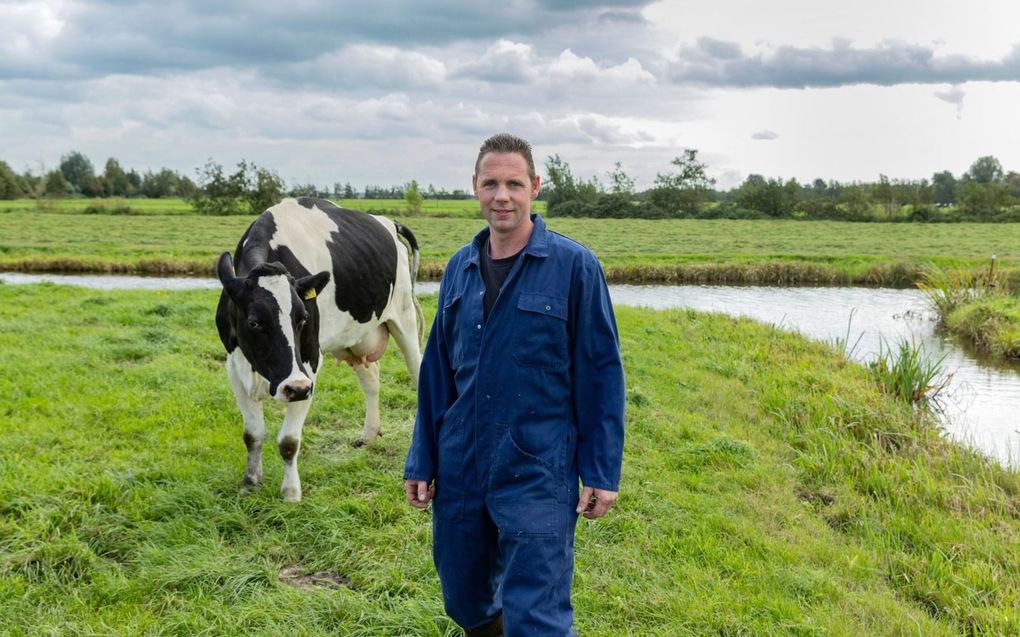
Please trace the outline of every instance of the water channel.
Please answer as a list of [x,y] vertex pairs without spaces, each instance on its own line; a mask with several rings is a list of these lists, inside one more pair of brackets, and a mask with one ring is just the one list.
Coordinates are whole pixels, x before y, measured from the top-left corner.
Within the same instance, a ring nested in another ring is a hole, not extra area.
[[[1005,464],[1020,468],[1020,364],[992,360],[937,332],[935,318],[920,290],[828,287],[643,286],[614,284],[609,288],[615,304],[659,309],[686,308],[746,317],[792,330],[814,339],[832,343],[848,337],[851,358],[864,362],[874,359],[883,343],[894,345],[904,338],[922,344],[928,357],[944,358],[944,368],[953,375],[941,397],[943,406],[942,421],[948,435],[972,445]],[[0,280],[12,285],[44,281],[103,289],[216,289],[220,284],[215,279],[138,277],[103,275],[67,275],[0,273]],[[419,283],[420,294],[436,293],[438,283]]]

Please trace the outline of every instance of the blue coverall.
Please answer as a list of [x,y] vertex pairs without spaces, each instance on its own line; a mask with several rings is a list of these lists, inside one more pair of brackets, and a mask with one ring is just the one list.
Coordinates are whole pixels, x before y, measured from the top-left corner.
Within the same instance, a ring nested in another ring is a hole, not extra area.
[[589,249],[548,229],[539,215],[531,215],[535,224],[529,241],[504,282],[486,323],[483,319],[484,284],[479,269],[479,255],[489,229],[485,229],[451,258],[440,286],[438,309],[425,349],[418,390],[418,411],[403,478],[436,483],[433,504],[433,555],[442,586],[446,611],[462,627],[471,628],[493,622],[502,612],[506,637],[574,636],[570,597],[579,477],[585,486],[618,491],[624,436],[624,378],[615,319],[601,267]]

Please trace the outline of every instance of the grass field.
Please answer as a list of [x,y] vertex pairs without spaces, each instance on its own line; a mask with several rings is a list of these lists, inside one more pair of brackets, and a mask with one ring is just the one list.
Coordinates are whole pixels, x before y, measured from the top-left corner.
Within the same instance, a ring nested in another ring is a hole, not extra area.
[[[248,496],[239,493],[245,455],[240,420],[226,380],[212,318],[216,292],[105,292],[47,285],[0,287],[0,630],[3,635],[247,635],[453,636],[457,632],[444,616],[429,553],[430,519],[403,503],[400,475],[416,398],[395,349],[383,359],[383,438],[364,449],[349,445],[360,430],[362,404],[354,374],[331,362],[324,367],[300,457],[306,498],[296,506],[279,500],[280,459],[266,448],[266,487]],[[1020,475],[991,465],[963,447],[946,442],[910,408],[880,393],[862,367],[845,362],[831,349],[768,326],[686,311],[618,309],[628,388],[628,435],[620,501],[607,520],[579,525],[575,600],[579,633],[588,636],[821,635],[1020,635]],[[274,406],[268,422],[274,434],[282,412]],[[435,312],[434,296],[425,303],[427,316]]]
[[[103,199],[69,198],[65,199],[40,199],[0,200],[0,213],[19,212],[70,214],[109,214],[118,216],[181,215],[196,214],[189,201],[177,198],[155,199],[133,198],[107,198]],[[424,200],[419,215],[425,216],[475,218],[478,214],[477,201],[470,200]],[[404,199],[335,199],[336,203],[349,208],[396,216],[408,214],[408,206]],[[535,211],[544,212],[546,202],[538,201],[533,203]]]
[[0,214],[14,212],[24,212],[58,214],[85,214],[90,207],[95,211],[102,210],[115,215],[194,215],[194,210],[185,199],[143,199],[109,198],[103,199],[67,198],[65,199],[34,199],[0,200]]
[[[613,281],[728,282],[787,284],[797,283],[910,285],[927,262],[980,269],[996,253],[1004,282],[1020,284],[1020,224],[875,224],[836,222],[699,220],[595,220],[558,218],[548,220],[551,227],[591,247],[599,256]],[[161,214],[129,216],[11,210],[0,214],[0,269],[34,271],[77,271],[210,274],[215,257],[224,250],[232,250],[251,218],[245,217],[208,217],[193,215]],[[476,233],[483,223],[476,215],[470,218],[396,217],[414,231],[423,250],[423,278],[437,278],[450,254]]]

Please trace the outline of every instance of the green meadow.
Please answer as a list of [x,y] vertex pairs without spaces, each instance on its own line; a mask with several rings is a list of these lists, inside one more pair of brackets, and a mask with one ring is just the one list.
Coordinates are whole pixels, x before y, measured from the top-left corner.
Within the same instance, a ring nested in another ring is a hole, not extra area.
[[[549,226],[591,247],[602,261],[611,280],[617,282],[687,282],[912,286],[927,263],[981,270],[995,253],[1002,280],[1012,287],[1020,287],[1020,224],[905,224],[775,220],[605,220],[549,218]],[[75,271],[210,275],[217,254],[234,248],[250,217],[212,217],[166,212],[140,215],[88,214],[72,210],[40,211],[0,207],[0,269],[28,271]],[[448,257],[483,225],[476,211],[464,216],[395,216],[415,232],[422,250],[421,278],[437,280]],[[474,206],[471,201],[438,203]]]
[[[256,635],[445,636],[459,634],[442,613],[439,588],[430,562],[430,516],[404,504],[400,477],[415,405],[415,393],[394,347],[383,360],[383,437],[366,448],[353,448],[364,408],[354,374],[330,361],[322,371],[299,459],[306,498],[296,505],[280,500],[281,463],[272,445],[266,445],[266,486],[246,496],[239,491],[245,456],[240,419],[222,367],[224,355],[213,327],[215,291],[109,292],[42,284],[29,286],[0,285],[0,602],[0,635]],[[924,414],[882,393],[864,368],[843,359],[835,349],[755,322],[686,311],[658,312],[621,307],[618,315],[627,380],[628,426],[621,497],[607,519],[578,525],[575,601],[579,634],[595,637],[737,635],[900,636],[1020,636],[1020,477],[941,437]],[[217,243],[209,226],[190,235],[207,247]],[[272,436],[283,412],[273,405],[268,419]],[[435,296],[424,300],[428,318],[435,312]],[[128,231],[113,224],[110,236]]]
[[[107,214],[121,216],[146,216],[167,214],[180,215],[196,214],[188,200],[177,198],[147,199],[143,198],[66,198],[62,199],[34,199],[0,200],[0,214],[17,211],[23,212],[83,214]],[[425,199],[417,215],[472,218],[478,215],[477,203],[474,199],[460,200],[448,200]],[[347,207],[382,214],[400,216],[408,213],[408,203],[403,199],[334,199],[337,203]],[[545,211],[545,202],[534,202],[534,209],[539,212]]]

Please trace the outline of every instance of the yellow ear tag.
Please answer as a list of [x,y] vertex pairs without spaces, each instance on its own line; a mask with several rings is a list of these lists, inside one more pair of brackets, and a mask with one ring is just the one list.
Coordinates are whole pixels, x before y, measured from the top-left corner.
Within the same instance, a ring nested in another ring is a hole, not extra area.
[[308,290],[303,298],[307,301],[307,300],[311,300],[316,298],[317,294],[314,288]]

